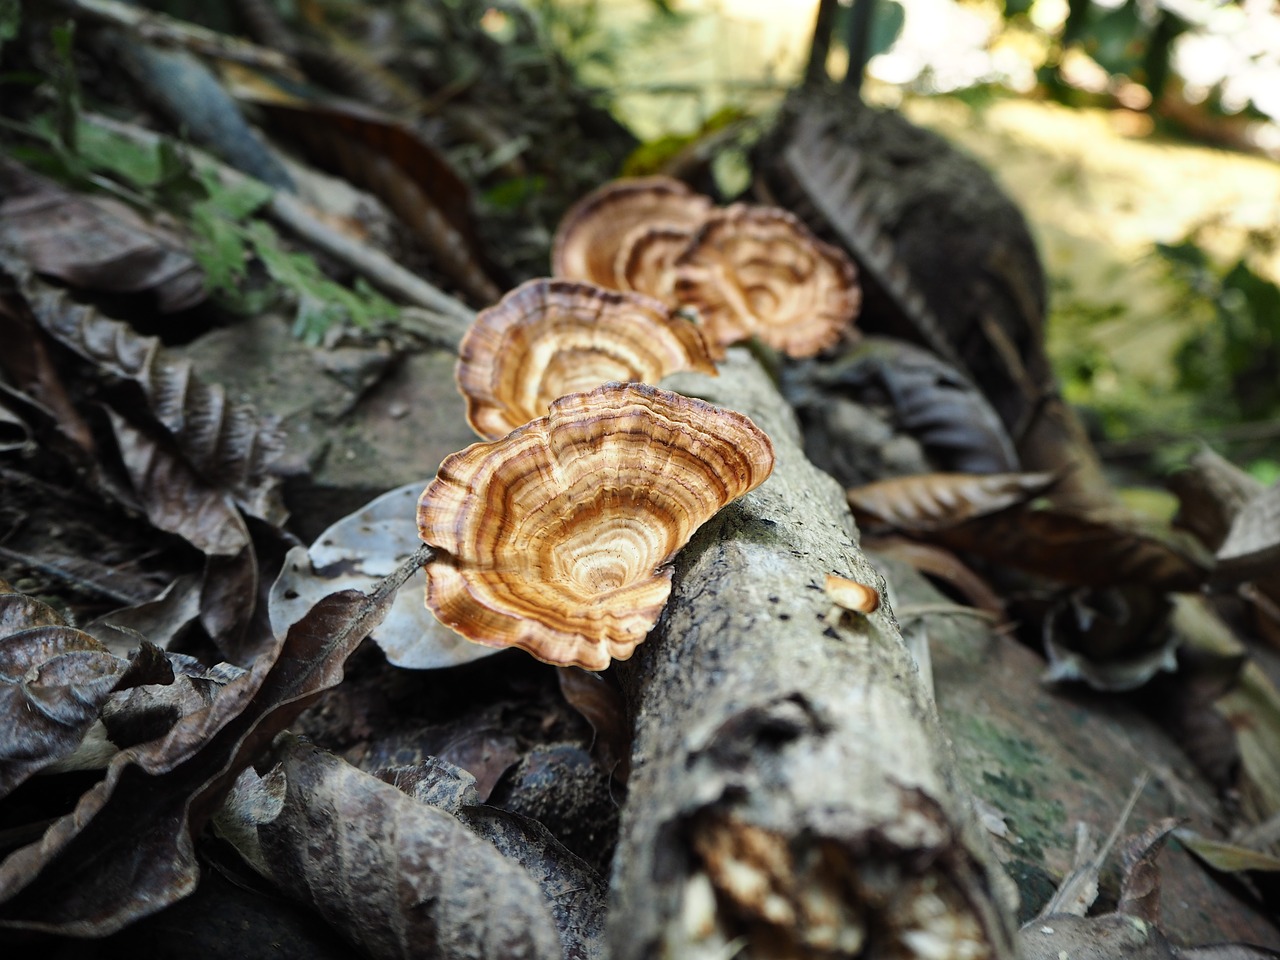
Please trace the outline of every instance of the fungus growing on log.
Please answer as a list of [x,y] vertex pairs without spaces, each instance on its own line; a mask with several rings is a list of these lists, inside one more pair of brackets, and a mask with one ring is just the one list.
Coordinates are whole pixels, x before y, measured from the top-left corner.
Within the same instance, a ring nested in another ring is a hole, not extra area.
[[655,383],[670,373],[685,370],[716,374],[707,342],[695,324],[673,313],[660,302],[640,294],[607,290],[584,282],[536,278],[511,291],[495,305],[479,313],[461,343],[456,375],[459,388],[466,399],[468,421],[480,436],[493,440],[544,414],[553,400],[571,393],[586,391],[610,381]]
[[437,550],[427,567],[426,603],[441,621],[470,640],[492,646],[518,646],[544,662],[600,670],[613,659],[627,659],[657,621],[671,589],[671,561],[696,530],[729,502],[757,487],[773,470],[773,449],[769,438],[744,415],[646,385],[609,383],[593,391],[563,397],[552,404],[549,413],[497,441],[478,443],[446,459],[418,502],[419,536]]
[[694,192],[682,182],[668,177],[655,176],[616,180],[599,187],[573,205],[560,221],[553,243],[552,271],[555,276],[589,281],[612,289],[620,289],[615,266],[624,240],[639,225],[695,228],[713,211],[713,203],[709,198]]
[[709,341],[723,346],[758,336],[765,343],[793,357],[810,357],[836,344],[851,327],[861,301],[855,267],[844,252],[817,239],[798,218],[780,209],[736,204],[710,216],[696,232],[685,251],[676,259],[675,300],[697,310]]

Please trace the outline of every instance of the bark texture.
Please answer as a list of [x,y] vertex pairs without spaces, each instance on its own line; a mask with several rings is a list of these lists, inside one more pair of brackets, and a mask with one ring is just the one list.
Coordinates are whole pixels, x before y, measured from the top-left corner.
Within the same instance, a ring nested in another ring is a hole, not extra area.
[[633,769],[613,878],[608,940],[615,959],[665,957],[884,957],[977,958],[1011,956],[1011,922],[1006,880],[972,827],[968,802],[957,792],[953,761],[928,693],[886,603],[869,616],[834,616],[823,585],[828,572],[885,590],[863,554],[839,486],[805,459],[793,417],[758,364],[743,349],[734,348],[718,379],[681,373],[662,385],[745,412],[773,438],[778,462],[771,479],[706,524],[677,561],[672,597],[662,621],[621,672],[636,727]]

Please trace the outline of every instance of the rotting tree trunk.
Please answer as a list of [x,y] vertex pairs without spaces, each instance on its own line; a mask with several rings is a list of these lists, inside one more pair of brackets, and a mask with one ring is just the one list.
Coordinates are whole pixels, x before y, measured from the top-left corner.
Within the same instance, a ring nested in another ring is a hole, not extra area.
[[859,548],[841,489],[804,457],[789,409],[747,351],[735,348],[718,379],[682,373],[662,385],[746,412],[773,438],[778,464],[770,480],[708,522],[677,560],[673,592],[662,622],[620,672],[635,721],[633,769],[613,878],[609,939],[614,960],[663,957],[753,957],[1010,957],[1011,923],[1006,880],[976,833],[955,779],[953,761],[928,693],[886,605],[865,619],[848,615],[831,625],[823,579],[831,572],[872,585],[880,581]]

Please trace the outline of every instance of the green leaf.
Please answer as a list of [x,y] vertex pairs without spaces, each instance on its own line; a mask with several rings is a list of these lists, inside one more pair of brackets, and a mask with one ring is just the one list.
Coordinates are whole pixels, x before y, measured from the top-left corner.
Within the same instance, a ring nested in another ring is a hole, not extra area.
[[21,22],[21,13],[20,0],[0,0],[0,48],[5,43],[15,38],[18,34]]
[[324,275],[316,261],[310,255],[288,252],[282,247],[275,231],[266,222],[254,221],[243,230],[271,277],[287,289],[296,299],[295,334],[306,342],[318,343],[332,326],[345,321],[367,329],[381,322],[395,319],[396,306],[365,286],[357,292],[340,285]]
[[1092,16],[1081,39],[1085,50],[1095,61],[1111,74],[1123,74],[1131,76],[1142,63],[1150,28],[1143,21],[1136,0],[1127,0],[1120,7]]
[[209,171],[201,178],[209,198],[208,202],[226,218],[233,221],[239,221],[256,212],[271,199],[274,192],[272,188],[256,180],[245,179],[233,185],[225,184]]
[[154,187],[160,180],[162,172],[157,148],[131,140],[95,124],[80,120],[76,124],[76,143],[78,155],[91,168],[111,174],[139,188]]
[[57,141],[73,153],[77,152],[77,125],[81,112],[81,97],[73,59],[75,21],[68,21],[65,26],[52,28],[51,35],[57,62],[57,69],[53,78],[56,98],[56,126]]

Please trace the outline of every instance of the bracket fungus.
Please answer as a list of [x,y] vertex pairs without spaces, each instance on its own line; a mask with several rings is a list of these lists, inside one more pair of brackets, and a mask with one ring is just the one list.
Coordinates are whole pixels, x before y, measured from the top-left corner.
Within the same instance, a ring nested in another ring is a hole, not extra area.
[[603,670],[612,658],[627,659],[656,623],[671,590],[671,561],[697,529],[724,506],[762,483],[772,471],[774,456],[770,439],[743,414],[642,384],[610,383],[591,391],[559,398],[546,415],[495,441],[478,443],[446,459],[418,502],[418,535],[437,550],[427,567],[426,603],[442,622],[469,639],[490,646],[516,646],[549,663]]
[[634,290],[675,306],[675,262],[688,246],[694,235],[694,229],[668,224],[644,224],[634,228],[624,237],[615,262],[615,278],[618,289]]
[[616,290],[621,286],[616,271],[617,261],[625,240],[634,228],[644,225],[694,229],[713,212],[714,206],[710,198],[694,192],[680,180],[659,176],[615,180],[601,186],[574,204],[560,221],[553,243],[552,272],[558,277],[585,280]]
[[680,304],[697,310],[708,338],[720,347],[757,336],[765,343],[793,357],[810,357],[836,344],[851,327],[862,300],[853,263],[844,252],[820,240],[795,216],[778,208],[733,205],[706,219],[676,262],[675,297]]
[[607,290],[587,283],[544,278],[528,281],[479,314],[461,342],[456,374],[458,387],[466,399],[468,421],[480,436],[493,440],[545,413],[553,399],[615,381],[654,383],[671,372],[690,370],[715,375],[716,371],[707,343],[698,327],[658,301],[636,293]]

